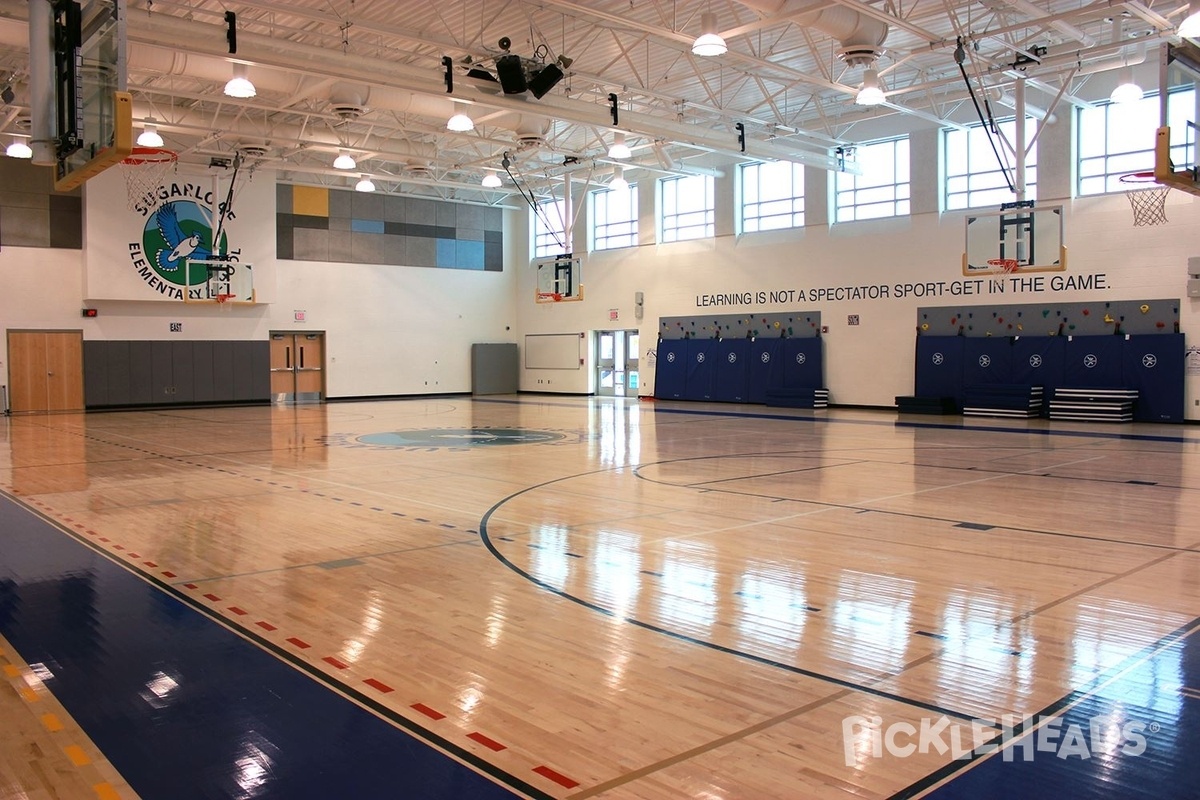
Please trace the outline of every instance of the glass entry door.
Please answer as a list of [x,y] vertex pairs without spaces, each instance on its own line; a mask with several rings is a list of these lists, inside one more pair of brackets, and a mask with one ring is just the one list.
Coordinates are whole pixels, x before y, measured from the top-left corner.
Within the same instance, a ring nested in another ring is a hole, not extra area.
[[636,396],[639,383],[638,365],[639,335],[637,330],[618,330],[614,331],[598,331],[596,338],[596,364],[597,374],[596,393],[601,396]]

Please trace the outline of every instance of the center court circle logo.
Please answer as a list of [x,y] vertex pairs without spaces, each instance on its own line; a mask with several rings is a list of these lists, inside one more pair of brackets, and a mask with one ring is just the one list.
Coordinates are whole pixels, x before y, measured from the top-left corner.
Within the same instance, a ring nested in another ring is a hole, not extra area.
[[564,434],[551,431],[501,428],[484,428],[452,429],[420,429],[373,433],[357,437],[356,441],[362,444],[389,447],[470,447],[503,446],[546,443],[564,439]]

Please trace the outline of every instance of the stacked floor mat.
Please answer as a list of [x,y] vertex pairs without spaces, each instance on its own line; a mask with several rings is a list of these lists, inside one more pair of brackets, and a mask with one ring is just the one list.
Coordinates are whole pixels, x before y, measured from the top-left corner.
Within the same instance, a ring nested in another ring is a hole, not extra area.
[[803,408],[828,408],[828,389],[819,388],[777,388],[767,390],[765,404],[774,407]]
[[1131,422],[1133,418],[1133,406],[1138,397],[1138,391],[1133,389],[1111,388],[1072,388],[1060,387],[1055,390],[1049,405],[1049,417],[1054,420],[1068,420],[1114,422]]
[[977,384],[964,386],[964,402],[963,415],[968,416],[979,416],[1021,418],[1031,418],[1040,416],[1043,405],[1043,387],[1039,385],[1015,384]]

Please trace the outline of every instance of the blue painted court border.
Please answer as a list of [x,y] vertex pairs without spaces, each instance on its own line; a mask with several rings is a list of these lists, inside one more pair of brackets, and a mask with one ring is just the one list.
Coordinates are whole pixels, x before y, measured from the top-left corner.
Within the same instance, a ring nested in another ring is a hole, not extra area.
[[353,687],[340,682],[249,630],[230,631],[231,623],[160,580],[123,564],[4,493],[0,492],[0,630],[27,663],[44,665],[52,674],[45,684],[126,780],[145,799],[196,800],[219,797],[402,797],[418,800],[499,800],[516,796],[510,789],[540,800],[551,795],[507,773],[469,751],[399,715]]
[[[1087,759],[1078,753],[1059,757],[1057,750],[1035,751],[1033,724],[1017,725],[1011,738],[1014,754],[1005,762],[1002,751],[971,754],[968,758],[952,762],[891,796],[890,800],[908,800],[938,786],[923,797],[939,800],[1008,800],[1012,798],[1070,798],[1074,800],[1195,800],[1200,789],[1200,762],[1195,753],[1195,738],[1200,728],[1200,700],[1182,694],[1177,701],[1170,696],[1181,693],[1183,687],[1200,687],[1200,618],[1195,619],[1135,653],[1034,715],[1033,720],[1059,719],[1058,747],[1065,741],[1062,735],[1076,725],[1090,754]],[[1142,722],[1146,749],[1141,755],[1099,752],[1091,738],[1090,721],[1094,717],[1112,717],[1122,722]],[[1162,663],[1179,657],[1181,687],[1161,678]],[[1133,702],[1130,698],[1139,694],[1151,696],[1142,702]],[[1026,749],[1033,755],[1025,761]]]

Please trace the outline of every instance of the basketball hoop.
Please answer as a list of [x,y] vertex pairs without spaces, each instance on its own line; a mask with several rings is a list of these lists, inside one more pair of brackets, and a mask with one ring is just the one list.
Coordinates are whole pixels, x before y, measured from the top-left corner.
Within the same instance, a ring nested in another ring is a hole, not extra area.
[[1119,180],[1130,187],[1125,191],[1134,213],[1134,226],[1153,226],[1168,223],[1165,211],[1165,200],[1171,187],[1157,183],[1154,171],[1147,171],[1122,175]]
[[555,292],[538,292],[536,298],[536,302],[540,303],[561,302],[562,300],[562,294]]
[[224,294],[216,294],[214,298],[219,305],[224,305],[235,299],[235,294]]
[[161,148],[134,147],[129,157],[120,162],[121,171],[124,176],[127,190],[127,205],[130,210],[145,208],[151,211],[159,205],[161,201],[156,192],[178,161],[177,152]]
[[987,260],[988,265],[993,268],[992,272],[1013,273],[1017,272],[1019,267],[1019,263],[1016,259],[1004,258],[995,258]]

